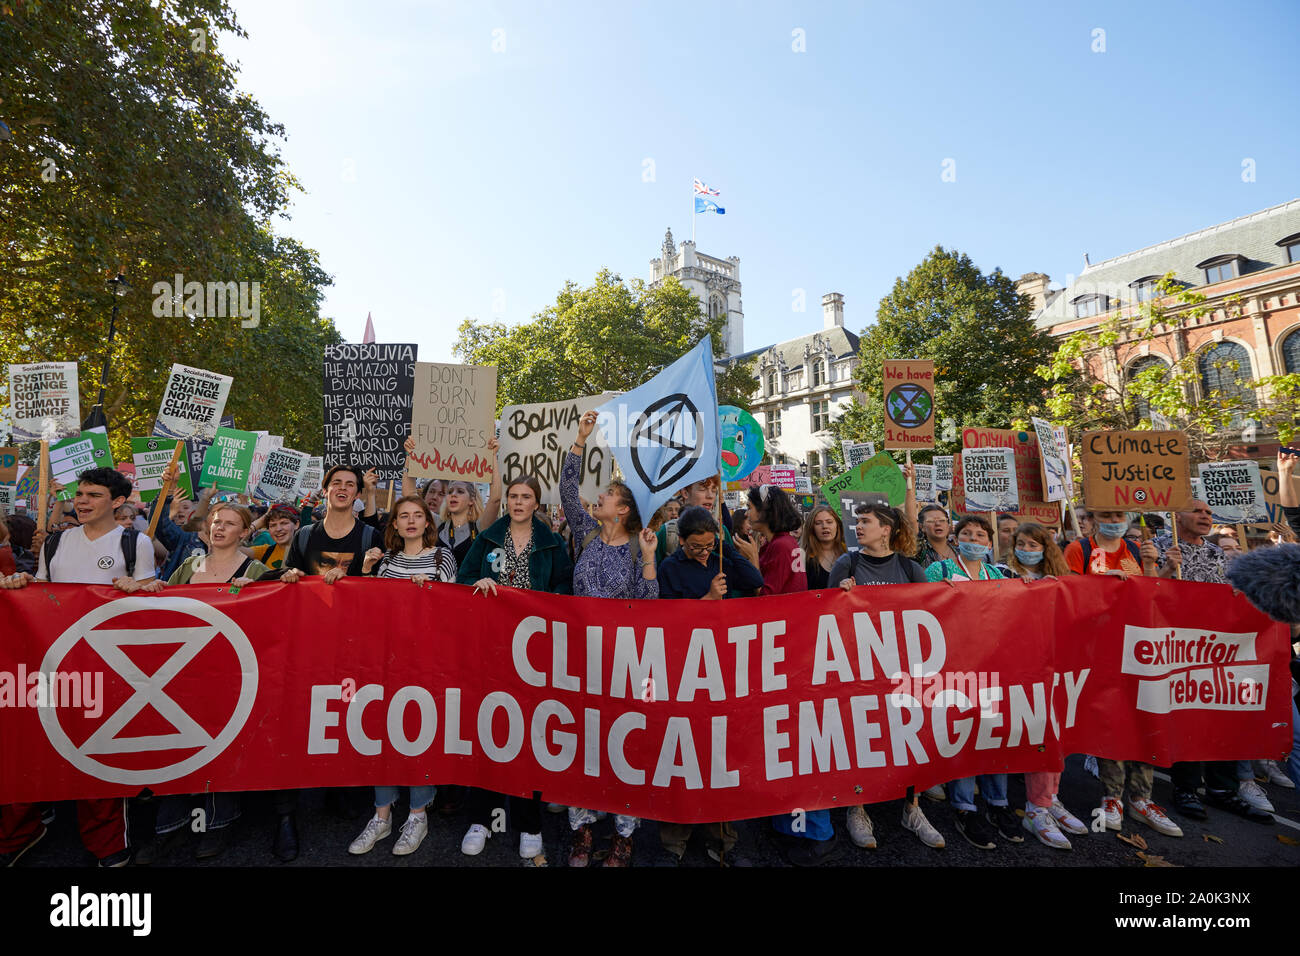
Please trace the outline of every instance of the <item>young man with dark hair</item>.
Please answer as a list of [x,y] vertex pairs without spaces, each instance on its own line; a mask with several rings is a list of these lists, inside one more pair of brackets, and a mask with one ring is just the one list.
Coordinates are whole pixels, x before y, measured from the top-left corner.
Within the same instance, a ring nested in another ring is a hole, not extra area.
[[[113,514],[133,492],[130,480],[115,470],[97,467],[80,473],[73,503],[80,525],[48,536],[41,546],[36,577],[21,572],[0,580],[0,588],[15,589],[27,587],[33,580],[41,582],[111,585],[130,594],[144,582],[154,579],[154,557],[151,543],[145,535],[122,528]],[[125,798],[77,800],[78,823],[84,847],[97,857],[99,867],[125,867],[131,856],[127,831],[127,802]],[[46,834],[37,804],[17,804],[0,807],[0,867],[11,866]]]

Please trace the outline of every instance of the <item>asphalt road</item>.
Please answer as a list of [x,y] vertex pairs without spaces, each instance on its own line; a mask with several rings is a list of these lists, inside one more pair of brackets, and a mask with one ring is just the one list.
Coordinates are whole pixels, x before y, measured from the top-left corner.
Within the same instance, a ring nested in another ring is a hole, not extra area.
[[[173,845],[158,865],[170,867],[508,867],[537,865],[519,858],[517,832],[494,835],[481,855],[467,858],[458,851],[467,823],[463,814],[431,814],[429,835],[415,854],[400,859],[390,854],[398,829],[365,856],[350,856],[346,849],[369,817],[370,788],[335,792],[328,806],[323,790],[304,791],[299,818],[301,855],[289,865],[275,860],[270,853],[274,819],[267,794],[246,794],[242,818],[232,828],[227,850],[216,860],[197,862],[192,854],[199,835],[187,833]],[[951,807],[922,798],[922,808],[948,843],[942,850],[926,847],[900,824],[901,800],[869,806],[879,849],[861,850],[847,838],[843,810],[832,811],[839,845],[824,866],[845,867],[904,866],[1083,866],[1142,867],[1136,849],[1119,840],[1114,832],[1071,837],[1074,849],[1067,852],[1046,848],[1026,831],[1023,843],[1000,842],[996,850],[981,850],[969,845],[955,829]],[[1153,853],[1183,867],[1225,866],[1300,867],[1300,847],[1279,841],[1278,834],[1300,841],[1300,798],[1297,791],[1264,785],[1280,819],[1271,826],[1252,823],[1210,808],[1210,821],[1201,823],[1178,817],[1170,808],[1170,784],[1157,773],[1154,797],[1185,832],[1182,838],[1166,837],[1135,821],[1126,820],[1123,833],[1140,833]],[[75,804],[60,803],[48,836],[19,862],[19,866],[81,866],[93,862],[81,846],[75,823]],[[788,867],[779,838],[766,819],[739,822],[740,842],[731,858],[739,866]],[[1100,784],[1083,770],[1083,757],[1071,757],[1061,784],[1061,800],[1086,823],[1100,800]],[[543,813],[545,855],[550,866],[566,865],[569,838],[566,814]],[[646,820],[636,832],[633,866],[673,865],[659,847],[657,824]],[[147,801],[132,801],[132,840],[137,843],[151,832],[154,807]],[[706,853],[700,827],[681,866],[718,867]],[[602,857],[612,837],[612,821],[604,820],[596,828],[596,853]],[[1011,776],[1010,806],[1024,807],[1024,787],[1020,776]],[[399,824],[407,814],[400,802],[395,812]],[[351,805],[346,812],[337,807],[342,801]],[[1210,834],[1223,842],[1204,839]]]

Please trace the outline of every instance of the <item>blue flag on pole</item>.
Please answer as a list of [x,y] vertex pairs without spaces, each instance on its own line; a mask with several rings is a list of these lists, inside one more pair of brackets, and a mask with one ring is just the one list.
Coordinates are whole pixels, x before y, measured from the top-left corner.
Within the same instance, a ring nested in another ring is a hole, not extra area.
[[643,525],[647,525],[657,509],[682,487],[718,474],[720,466],[719,422],[711,341],[707,335],[695,348],[647,382],[598,408],[598,424],[633,494]]
[[708,212],[715,212],[719,214],[725,214],[725,209],[719,206],[713,201],[697,196],[695,198],[695,213]]

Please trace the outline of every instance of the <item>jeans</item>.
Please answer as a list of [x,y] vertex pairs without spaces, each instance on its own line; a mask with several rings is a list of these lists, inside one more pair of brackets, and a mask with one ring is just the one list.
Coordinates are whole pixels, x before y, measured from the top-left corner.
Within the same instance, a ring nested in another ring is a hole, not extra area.
[[[410,787],[410,808],[411,812],[423,810],[433,802],[437,787],[424,785]],[[375,809],[394,806],[399,796],[399,788],[394,786],[375,786]]]
[[949,801],[955,809],[970,811],[976,810],[974,789],[977,782],[987,804],[991,806],[1008,806],[1007,791],[1007,774],[983,774],[976,777],[965,778],[951,782],[947,785]]
[[[775,830],[786,835],[818,841],[826,841],[833,838],[834,832],[829,809],[806,811],[802,822],[793,814],[785,814],[772,817],[773,826]],[[793,828],[798,820],[802,826],[802,831],[797,831]]]
[[[218,830],[230,825],[241,816],[239,793],[206,793],[200,795],[204,825],[201,829]],[[170,795],[161,798],[155,824],[155,833],[160,836],[173,832],[191,823],[194,816],[192,809],[195,795]]]

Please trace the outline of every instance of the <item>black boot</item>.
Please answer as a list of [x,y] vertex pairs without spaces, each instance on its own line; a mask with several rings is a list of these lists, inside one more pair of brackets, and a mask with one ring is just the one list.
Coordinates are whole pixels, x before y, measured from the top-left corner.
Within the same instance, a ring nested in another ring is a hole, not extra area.
[[294,813],[281,815],[275,834],[273,848],[273,855],[282,862],[290,862],[296,859],[299,853],[299,842]]

